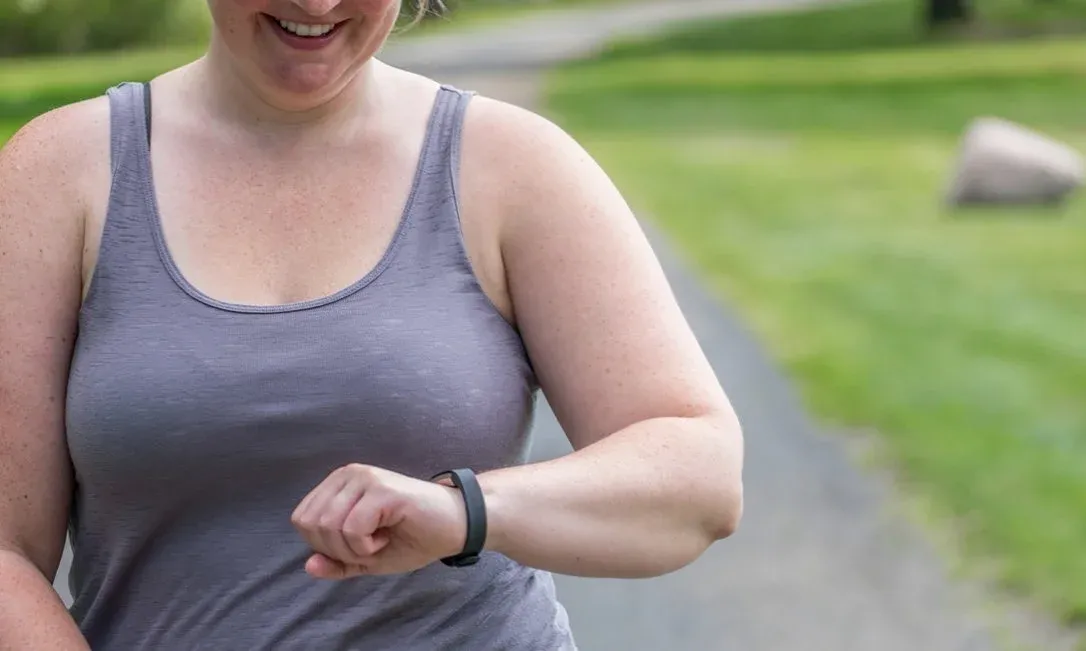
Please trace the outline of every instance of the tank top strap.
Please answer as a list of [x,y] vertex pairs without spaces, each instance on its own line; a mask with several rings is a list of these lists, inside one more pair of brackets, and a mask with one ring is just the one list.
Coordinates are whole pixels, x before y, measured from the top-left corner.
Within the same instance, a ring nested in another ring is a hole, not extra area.
[[425,174],[430,177],[448,176],[457,166],[464,119],[469,103],[475,92],[463,90],[447,85],[441,85],[438,91],[433,108],[424,146],[422,160]]
[[124,82],[105,91],[110,101],[111,170],[115,176],[120,172],[127,172],[139,175],[139,159],[142,151],[148,149],[149,98],[145,97],[145,89],[142,83]]
[[468,106],[475,93],[443,84],[439,89],[434,103],[405,220],[406,229],[404,247],[409,251],[401,251],[398,262],[417,273],[423,267],[442,273],[432,267],[435,263],[445,266],[448,272],[450,263],[460,271],[471,271],[461,232],[458,192],[459,161],[464,121]]
[[149,217],[154,205],[150,163],[149,120],[149,97],[145,96],[146,88],[142,83],[125,82],[106,90],[110,106],[110,143],[111,186],[100,246],[86,305],[92,303],[92,297],[101,294],[103,287],[110,287],[109,294],[126,285],[133,269],[139,269],[143,275],[164,275],[165,271],[159,262],[157,246]]

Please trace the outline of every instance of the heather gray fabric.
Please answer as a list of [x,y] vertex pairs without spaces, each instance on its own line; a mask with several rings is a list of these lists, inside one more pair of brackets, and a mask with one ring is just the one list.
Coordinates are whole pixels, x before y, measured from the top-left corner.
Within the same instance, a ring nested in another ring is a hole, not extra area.
[[70,583],[75,602],[70,610],[95,651],[292,650],[575,650],[551,576],[488,552],[474,569],[452,569],[437,563],[408,575],[329,582],[310,579],[302,568],[309,551],[288,518],[301,498],[335,468],[349,462],[365,462],[425,479],[444,468],[470,466],[480,471],[524,462],[537,387],[521,341],[484,295],[470,267],[462,242],[455,199],[460,127],[470,94],[444,86],[438,94],[409,203],[393,242],[376,268],[353,285],[324,299],[270,308],[217,303],[188,284],[168,257],[154,201],[140,85],[123,84],[111,90],[113,186],[97,270],[82,311],[67,400],[67,437],[77,481],[70,526],[74,555]]

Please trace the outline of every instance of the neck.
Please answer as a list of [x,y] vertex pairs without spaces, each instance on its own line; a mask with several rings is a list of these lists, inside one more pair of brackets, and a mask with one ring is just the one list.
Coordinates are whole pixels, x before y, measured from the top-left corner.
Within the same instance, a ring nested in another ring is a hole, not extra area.
[[371,58],[355,72],[346,83],[329,97],[299,108],[288,108],[278,105],[247,80],[246,76],[239,71],[222,44],[213,38],[206,55],[192,66],[192,88],[198,95],[213,117],[248,128],[258,127],[266,133],[292,133],[302,130],[308,131],[343,128],[372,113],[378,102],[377,71],[380,63]]

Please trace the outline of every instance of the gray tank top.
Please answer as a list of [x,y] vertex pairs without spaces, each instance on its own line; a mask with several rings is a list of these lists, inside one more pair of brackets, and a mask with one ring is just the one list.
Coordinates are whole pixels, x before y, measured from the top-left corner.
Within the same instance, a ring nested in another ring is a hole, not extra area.
[[171,259],[158,221],[141,84],[123,84],[110,90],[113,183],[98,263],[80,317],[66,406],[67,438],[76,478],[69,532],[74,554],[69,582],[74,599],[70,612],[95,651],[292,650],[575,650],[566,613],[557,600],[552,576],[488,551],[474,568],[456,569],[437,563],[409,574],[333,582],[311,579],[302,568],[310,552],[289,521],[300,499],[335,468],[350,462],[371,464],[423,479],[452,466],[486,470],[525,462],[537,385],[521,339],[485,296],[469,264],[458,220],[456,183],[462,119],[471,94],[444,86],[437,95],[411,193],[393,241],[376,267],[352,285],[325,298],[281,306],[247,306],[212,300],[187,282]]

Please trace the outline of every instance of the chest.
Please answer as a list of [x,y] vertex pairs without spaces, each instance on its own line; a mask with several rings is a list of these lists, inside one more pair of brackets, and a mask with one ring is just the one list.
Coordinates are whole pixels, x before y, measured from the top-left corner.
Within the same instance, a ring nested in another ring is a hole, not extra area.
[[383,277],[365,291],[319,309],[277,314],[239,314],[210,309],[192,301],[88,315],[77,346],[70,377],[67,409],[69,450],[82,489],[126,505],[147,500],[157,505],[191,498],[190,491],[258,491],[269,481],[317,482],[333,469],[349,462],[367,463],[417,476],[453,465],[489,468],[517,463],[525,456],[534,394],[530,373],[515,336],[500,320],[479,319],[481,304],[440,299],[447,289],[389,292],[378,283],[396,281]]
[[227,302],[266,305],[304,301],[331,294],[358,279],[375,266],[390,243],[399,224],[417,174],[417,153],[407,141],[388,138],[324,146],[312,144],[280,145],[270,152],[255,146],[238,147],[211,139],[197,143],[180,143],[164,136],[151,153],[157,214],[165,243],[177,267],[189,282],[209,296]]

